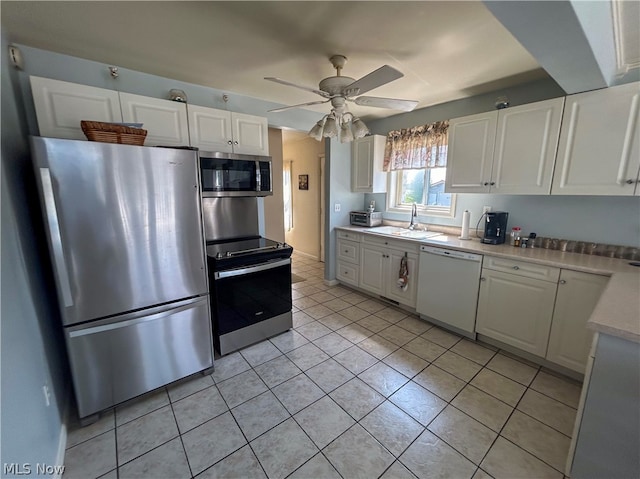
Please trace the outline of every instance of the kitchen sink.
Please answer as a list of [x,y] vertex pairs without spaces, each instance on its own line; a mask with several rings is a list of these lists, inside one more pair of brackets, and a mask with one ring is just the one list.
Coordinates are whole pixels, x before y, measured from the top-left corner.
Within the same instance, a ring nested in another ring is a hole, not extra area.
[[393,226],[381,226],[377,227],[373,227],[368,230],[375,233],[390,235],[415,239],[426,239],[443,234],[439,232],[414,230],[410,230],[406,228]]
[[425,239],[441,235],[443,234],[439,232],[427,231],[408,230],[403,232],[395,233],[394,234],[404,237],[416,239]]

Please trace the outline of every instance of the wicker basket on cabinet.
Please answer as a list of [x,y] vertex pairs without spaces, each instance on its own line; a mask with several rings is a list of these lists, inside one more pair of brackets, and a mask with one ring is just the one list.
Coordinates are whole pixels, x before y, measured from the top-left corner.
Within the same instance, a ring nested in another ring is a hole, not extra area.
[[111,123],[92,121],[83,121],[80,122],[82,130],[89,141],[125,144],[134,145],[143,145],[147,134],[147,130],[139,128],[135,128]]

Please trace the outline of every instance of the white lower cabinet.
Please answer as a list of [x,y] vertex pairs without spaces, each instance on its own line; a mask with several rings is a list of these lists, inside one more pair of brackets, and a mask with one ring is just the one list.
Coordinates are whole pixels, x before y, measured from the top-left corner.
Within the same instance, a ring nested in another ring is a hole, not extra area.
[[336,278],[342,282],[357,287],[359,286],[360,237],[359,234],[352,233],[339,230],[337,234],[337,259]]
[[[360,288],[410,307],[415,308],[418,276],[418,263],[417,244],[399,241],[390,241],[374,239],[369,241],[374,244],[367,244],[368,237],[365,237],[361,245],[360,268]],[[408,286],[404,290],[398,286],[399,273],[402,260],[406,253],[409,275]]]
[[552,318],[556,288],[556,284],[540,280],[523,277],[513,274],[489,270],[483,270],[481,279],[476,328],[477,332],[538,356],[544,356],[546,352],[547,341]]
[[567,270],[562,270],[558,287],[556,300],[546,358],[550,361],[581,373],[585,373],[589,350],[593,340],[593,332],[587,328],[587,322],[608,282],[610,277]]
[[501,258],[486,257],[481,278],[476,327],[477,332],[484,335],[579,373],[584,374],[593,334],[587,327],[587,322],[608,282],[608,276],[579,272]]
[[[553,314],[559,269],[500,259],[495,270],[483,267],[481,278],[476,327],[477,332],[537,356],[544,357],[547,350],[547,345]],[[491,268],[493,258],[485,258],[485,264]],[[545,276],[550,279],[538,279]]]

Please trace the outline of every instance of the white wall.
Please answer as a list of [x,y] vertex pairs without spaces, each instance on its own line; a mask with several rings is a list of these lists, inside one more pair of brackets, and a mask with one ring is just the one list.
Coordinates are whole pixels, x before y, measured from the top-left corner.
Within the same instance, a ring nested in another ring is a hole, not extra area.
[[269,152],[272,159],[272,181],[273,195],[264,197],[264,213],[265,223],[264,236],[270,239],[281,242],[285,241],[284,229],[283,178],[283,153],[282,130],[269,128]]
[[[7,63],[8,39],[2,34],[1,51],[2,104],[1,159],[1,278],[1,392],[1,453],[0,464],[31,464],[35,475],[36,462],[55,466],[63,427],[63,410],[70,391],[61,326],[45,248],[35,186],[26,138],[26,125],[22,103],[15,98],[19,85],[16,79],[16,71]],[[46,406],[43,391],[45,384],[51,392],[51,404]],[[13,473],[5,475],[3,467],[2,477],[14,477]]]
[[[305,134],[289,136],[285,132],[283,147],[283,162],[291,162],[292,188],[293,229],[285,233],[286,242],[296,250],[320,259],[320,163],[319,156],[325,153],[324,142],[319,142],[309,137]],[[308,175],[308,190],[300,190],[298,186],[299,175]]]

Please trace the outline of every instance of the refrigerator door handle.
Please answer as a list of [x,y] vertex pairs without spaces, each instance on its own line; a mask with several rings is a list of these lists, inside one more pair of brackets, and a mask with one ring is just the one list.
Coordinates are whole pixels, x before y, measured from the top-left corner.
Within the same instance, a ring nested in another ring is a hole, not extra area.
[[48,229],[49,229],[54,259],[54,267],[57,277],[64,306],[67,307],[73,306],[74,302],[72,297],[68,271],[65,261],[61,235],[51,177],[50,168],[40,168],[40,174],[43,192]]
[[207,300],[204,298],[197,298],[197,299],[173,308],[164,310],[157,313],[135,318],[83,329],[77,329],[69,332],[69,338],[77,337],[100,333],[107,331],[129,327],[142,323],[157,320],[195,307],[200,303]]

